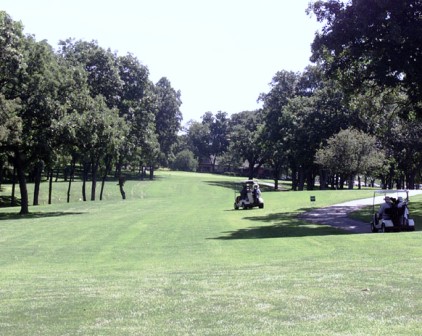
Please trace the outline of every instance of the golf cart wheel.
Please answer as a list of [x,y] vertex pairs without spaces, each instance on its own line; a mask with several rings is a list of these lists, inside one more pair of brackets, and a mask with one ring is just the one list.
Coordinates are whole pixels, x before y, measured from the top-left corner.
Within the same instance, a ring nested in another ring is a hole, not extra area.
[[264,204],[262,202],[260,205],[259,203],[259,208],[262,209],[264,208]]
[[373,233],[377,233],[378,231],[378,230],[372,222],[371,225],[371,232]]
[[234,209],[237,210],[240,208],[238,206],[235,202],[234,204]]

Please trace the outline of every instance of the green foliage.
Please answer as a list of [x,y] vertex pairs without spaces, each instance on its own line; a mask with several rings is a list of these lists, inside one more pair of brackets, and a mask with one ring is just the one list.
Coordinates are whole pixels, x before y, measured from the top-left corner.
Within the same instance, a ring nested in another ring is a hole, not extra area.
[[325,142],[330,136],[351,125],[360,125],[360,121],[357,115],[349,108],[345,93],[336,81],[325,78],[320,66],[308,67],[301,75],[290,72],[278,72],[273,79],[270,92],[265,95],[261,95],[261,99],[264,103],[263,111],[265,120],[265,124],[261,132],[260,142],[266,149],[267,160],[273,168],[274,174],[277,180],[283,168],[289,167],[297,179],[294,179],[293,188],[303,189],[306,178],[308,188],[313,188],[315,175],[319,173],[314,161],[315,154],[321,142]]
[[18,100],[10,100],[6,99],[4,95],[0,93],[0,147],[2,147],[6,150],[15,146],[18,145],[21,140],[22,136],[22,119],[18,115],[18,111],[20,107]]
[[31,36],[23,36],[22,31],[22,25],[15,23],[6,13],[0,12],[0,49],[2,53],[2,64],[0,68],[0,80],[2,84],[0,90],[2,128],[0,132],[3,140],[0,144],[0,149],[3,153],[7,153],[16,168],[21,192],[21,212],[25,215],[28,211],[28,197],[26,189],[26,175],[40,161],[49,162],[52,156],[55,139],[51,131],[51,125],[60,115],[61,107],[59,102],[59,93],[61,68],[58,59],[49,45],[44,41],[38,42]]
[[[157,94],[153,84],[148,78],[149,70],[130,54],[122,57],[100,47],[96,41],[87,42],[68,39],[59,43],[59,48],[57,54],[45,41],[37,42],[32,35],[24,36],[22,32],[22,25],[13,21],[5,12],[0,12],[0,48],[1,52],[0,77],[1,88],[0,93],[0,147],[2,158],[6,153],[10,162],[18,168],[18,172],[22,203],[22,214],[27,212],[26,178],[35,171],[40,175],[39,163],[43,162],[49,172],[67,165],[73,166],[79,161],[90,174],[93,181],[100,170],[105,177],[115,163],[118,171],[123,164],[138,164],[143,161],[153,166],[157,160],[159,153],[158,135],[155,128],[155,116],[158,112],[159,104],[164,97]],[[94,188],[91,197],[95,198]]]
[[339,133],[328,139],[326,147],[323,144],[316,154],[316,162],[334,174],[342,175],[346,178],[353,177],[360,174],[365,174],[373,177],[372,172],[381,168],[384,162],[384,154],[377,145],[376,138],[354,129],[347,129],[339,132]]
[[14,85],[16,85],[19,80],[19,73],[24,70],[25,67],[23,58],[25,57],[22,51],[24,40],[22,24],[13,20],[6,12],[0,10],[0,78],[1,90],[8,96],[5,98],[10,98],[9,95],[12,95],[14,90]]
[[200,158],[205,157],[210,157],[211,153],[209,144],[210,138],[209,136],[210,132],[209,125],[201,123],[202,122],[192,121],[189,126],[186,137],[187,138],[187,142],[192,149],[196,157]]
[[242,160],[243,162],[247,161],[249,166],[249,171],[248,173],[250,179],[256,176],[256,172],[265,160],[265,148],[260,143],[259,139],[260,135],[259,131],[263,124],[262,117],[262,113],[259,111],[245,111],[232,115],[230,123],[230,152],[233,158],[233,161]]
[[181,127],[182,115],[180,111],[180,107],[182,103],[180,91],[176,91],[171,85],[170,81],[167,78],[163,77],[156,83],[155,92],[158,98],[158,105],[155,118],[156,124],[156,129],[158,140],[162,154],[161,161],[164,165],[168,165],[168,160],[173,154],[172,150],[177,140],[177,135]]
[[114,165],[117,176],[125,166],[140,172],[150,167],[151,177],[155,167],[176,162],[174,154],[180,151],[190,170],[195,164],[185,150],[191,150],[198,159],[206,158],[234,170],[248,163],[250,177],[254,177],[261,166],[272,167],[276,186],[283,171],[292,176],[292,189],[314,188],[317,176],[321,182],[325,173],[314,159],[319,147],[341,131],[351,127],[376,137],[377,145],[386,155],[383,167],[376,169],[378,163],[361,162],[362,154],[348,165],[350,175],[355,171],[374,174],[387,185],[414,186],[421,178],[421,127],[417,117],[420,112],[420,69],[418,61],[420,54],[421,4],[414,0],[406,0],[398,4],[393,1],[315,1],[309,8],[324,25],[313,44],[313,58],[318,64],[306,68],[303,73],[278,71],[272,79],[269,92],[259,96],[263,109],[236,113],[228,117],[226,112],[205,112],[201,122],[192,122],[183,139],[179,134],[182,119],[180,91],[175,90],[164,76],[154,85],[149,78],[149,70],[133,55],[117,56],[116,52],[103,48],[95,41],[88,42],[69,39],[60,42],[57,53],[45,41],[37,42],[32,35],[24,36],[22,24],[0,11],[0,155],[5,166],[17,166],[23,209],[26,203],[25,178],[35,178],[38,166],[48,171],[84,165],[87,179],[95,180],[98,172],[105,180]]
[[91,96],[95,97],[101,94],[105,99],[109,108],[115,107],[119,99],[124,83],[119,74],[119,69],[116,61],[117,55],[113,54],[110,50],[106,50],[99,46],[96,41],[87,42],[79,40],[68,39],[59,43],[59,54],[71,65],[82,65],[87,74],[87,80]]
[[194,156],[193,152],[192,152],[188,150],[184,150],[178,153],[177,153],[174,160],[171,164],[171,168],[175,170],[193,172],[197,170],[198,166],[198,161]]
[[229,142],[229,131],[230,133],[229,124],[230,120],[227,115],[227,113],[219,111],[215,116],[210,112],[205,113],[202,117],[202,122],[191,121],[189,126],[186,137],[189,144],[195,154],[196,157],[200,159],[211,159],[214,167],[217,157],[220,158],[228,150]]
[[121,94],[121,98],[118,104],[119,113],[127,122],[130,129],[130,134],[119,150],[122,163],[125,159],[134,165],[138,165],[139,161],[143,161],[153,166],[157,160],[160,147],[158,142],[158,138],[155,127],[155,116],[158,111],[158,98],[154,91],[154,84],[148,79],[149,73],[147,68],[141,64],[139,60],[129,53],[126,57],[118,57],[119,70],[120,76],[124,83]]
[[422,55],[421,45],[422,27],[421,11],[422,5],[419,0],[388,0],[382,1],[374,0],[346,2],[338,0],[317,1],[310,5],[309,11],[313,11],[316,15],[318,21],[323,22],[324,26],[321,33],[317,34],[312,45],[313,55],[312,60],[323,62],[330,74],[338,75],[342,80],[343,84],[350,88],[360,90],[362,82],[369,80],[373,81],[382,87],[399,87],[404,88],[413,103],[419,104],[422,96],[422,70],[418,64]]

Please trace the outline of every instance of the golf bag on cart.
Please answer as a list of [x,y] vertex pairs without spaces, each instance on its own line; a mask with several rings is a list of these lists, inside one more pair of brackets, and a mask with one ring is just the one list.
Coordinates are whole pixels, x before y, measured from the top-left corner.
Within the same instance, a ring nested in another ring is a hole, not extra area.
[[385,209],[385,213],[389,219],[382,218],[375,212],[373,220],[371,227],[372,232],[376,232],[381,231],[381,232],[400,231],[415,231],[415,227],[414,220],[409,217],[409,212],[407,202],[408,201],[398,200],[391,198],[392,203],[390,208]]

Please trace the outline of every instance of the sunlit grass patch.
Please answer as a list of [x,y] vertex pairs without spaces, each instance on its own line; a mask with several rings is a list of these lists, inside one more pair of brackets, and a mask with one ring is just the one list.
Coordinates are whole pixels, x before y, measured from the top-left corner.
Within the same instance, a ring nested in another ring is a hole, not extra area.
[[[347,234],[327,226],[304,223],[296,218],[297,214],[310,208],[368,196],[368,191],[263,192],[265,209],[237,210],[233,208],[235,178],[202,174],[162,172],[156,181],[135,181],[127,183],[128,198],[123,202],[117,193],[104,201],[60,203],[30,208],[32,214],[26,218],[13,215],[15,209],[0,209],[0,326],[2,335],[320,335],[414,335],[418,333],[422,308],[421,275],[422,250],[419,232],[394,234]],[[310,201],[309,195],[316,195],[316,202]],[[412,206],[417,210],[417,197]]]

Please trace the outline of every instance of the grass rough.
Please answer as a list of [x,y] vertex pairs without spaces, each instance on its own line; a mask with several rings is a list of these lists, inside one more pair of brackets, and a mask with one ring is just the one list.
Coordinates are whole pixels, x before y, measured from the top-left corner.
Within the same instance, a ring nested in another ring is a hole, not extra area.
[[[104,202],[80,202],[75,196],[72,203],[66,204],[57,195],[65,195],[66,185],[56,186],[54,204],[31,207],[31,215],[25,218],[16,215],[18,208],[0,208],[0,329],[2,335],[308,335],[418,335],[422,321],[422,297],[420,265],[422,261],[421,232],[381,234],[351,234],[323,225],[304,223],[296,218],[297,214],[308,209],[371,196],[371,190],[347,191],[263,192],[265,209],[233,210],[235,178],[203,174],[159,172],[155,181],[127,181],[126,186],[128,199],[120,200],[117,186],[108,186]],[[412,199],[412,211],[420,224],[420,198]],[[310,196],[316,196],[316,202],[310,202]]]

